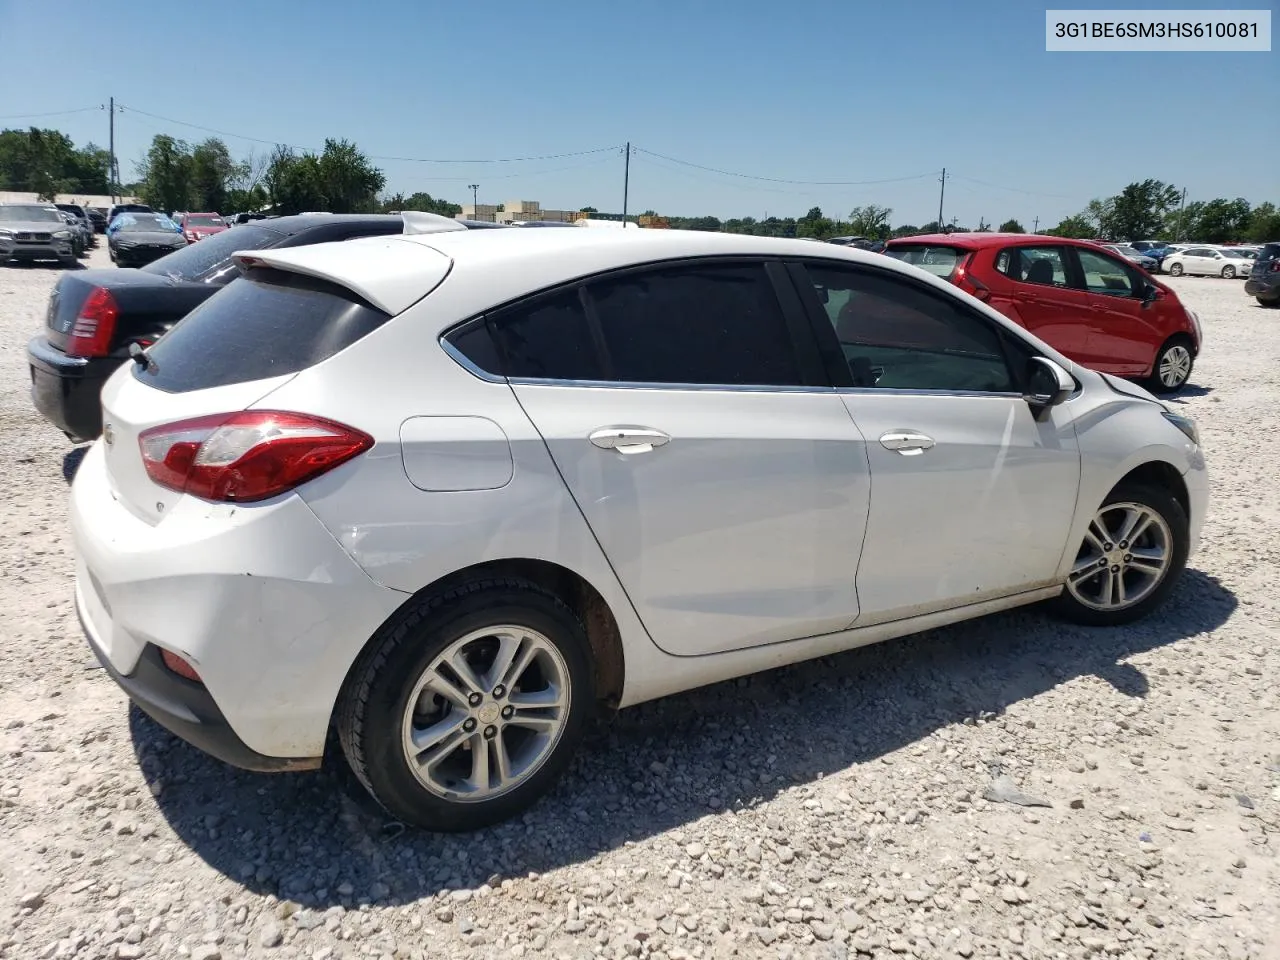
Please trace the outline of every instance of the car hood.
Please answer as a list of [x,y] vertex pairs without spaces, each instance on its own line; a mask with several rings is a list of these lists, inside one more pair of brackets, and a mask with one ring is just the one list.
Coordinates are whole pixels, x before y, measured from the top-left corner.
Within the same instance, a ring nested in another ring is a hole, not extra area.
[[61,221],[56,222],[50,221],[18,221],[2,220],[0,224],[0,228],[12,231],[49,232],[64,229],[69,229],[69,225]]
[[185,246],[186,240],[179,234],[169,231],[119,231],[114,234],[114,238],[118,243],[128,241],[151,244],[164,243],[170,243],[175,246]]

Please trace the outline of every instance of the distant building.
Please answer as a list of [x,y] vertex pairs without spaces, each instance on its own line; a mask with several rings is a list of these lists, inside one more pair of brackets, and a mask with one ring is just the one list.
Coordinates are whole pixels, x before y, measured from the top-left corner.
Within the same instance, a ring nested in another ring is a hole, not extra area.
[[486,222],[509,223],[520,221],[540,221],[571,222],[585,215],[577,211],[543,209],[538,201],[517,200],[499,204],[462,205],[462,213],[457,215],[457,219],[468,219]]
[[[105,210],[110,208],[114,203],[140,203],[140,199],[135,197],[123,196],[116,200],[109,196],[97,195],[90,195],[82,193],[63,193],[56,196],[55,203],[77,204],[88,207],[100,207]],[[36,192],[12,192],[0,191],[0,203],[37,203],[42,202]]]

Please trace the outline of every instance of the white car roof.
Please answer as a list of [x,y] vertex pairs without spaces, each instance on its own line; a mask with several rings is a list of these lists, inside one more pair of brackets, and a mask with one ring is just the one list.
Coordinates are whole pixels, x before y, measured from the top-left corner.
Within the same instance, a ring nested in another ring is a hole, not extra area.
[[350,289],[389,314],[399,314],[433,290],[449,275],[451,289],[458,288],[456,306],[466,314],[477,313],[532,292],[598,273],[658,261],[695,257],[744,255],[804,257],[873,264],[881,269],[905,273],[955,294],[953,285],[893,258],[838,245],[809,243],[804,240],[678,230],[641,229],[637,230],[470,230],[363,238],[287,248],[238,252],[235,259],[243,265],[264,265],[327,279]]

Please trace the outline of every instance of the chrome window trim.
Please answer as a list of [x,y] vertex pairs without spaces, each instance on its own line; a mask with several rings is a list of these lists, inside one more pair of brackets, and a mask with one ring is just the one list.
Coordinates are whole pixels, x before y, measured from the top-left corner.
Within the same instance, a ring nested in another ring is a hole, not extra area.
[[864,395],[925,396],[932,397],[945,396],[961,398],[968,397],[1006,398],[1022,400],[1026,398],[1021,392],[987,391],[975,391],[917,388],[841,387],[835,389],[839,395]]
[[484,370],[474,363],[443,335],[438,338],[439,344],[447,355],[469,373],[481,380],[492,383],[507,383],[508,379],[500,375],[496,375]]
[[836,388],[830,386],[808,385],[729,385],[686,383],[611,381],[595,380],[576,380],[545,378],[513,377],[506,380],[510,385],[567,387],[589,389],[626,389],[719,392],[822,394],[829,395],[835,393]]

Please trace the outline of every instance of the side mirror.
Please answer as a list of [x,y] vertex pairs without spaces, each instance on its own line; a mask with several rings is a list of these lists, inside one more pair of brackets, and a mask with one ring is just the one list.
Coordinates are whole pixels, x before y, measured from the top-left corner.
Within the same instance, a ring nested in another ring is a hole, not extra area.
[[1053,360],[1037,356],[1029,360],[1026,375],[1026,391],[1024,398],[1033,411],[1037,419],[1041,419],[1049,409],[1064,402],[1074,391],[1076,386],[1074,380],[1067,371]]
[[1161,293],[1160,289],[1150,282],[1144,282],[1141,294],[1141,300],[1144,306],[1148,305],[1161,297]]

